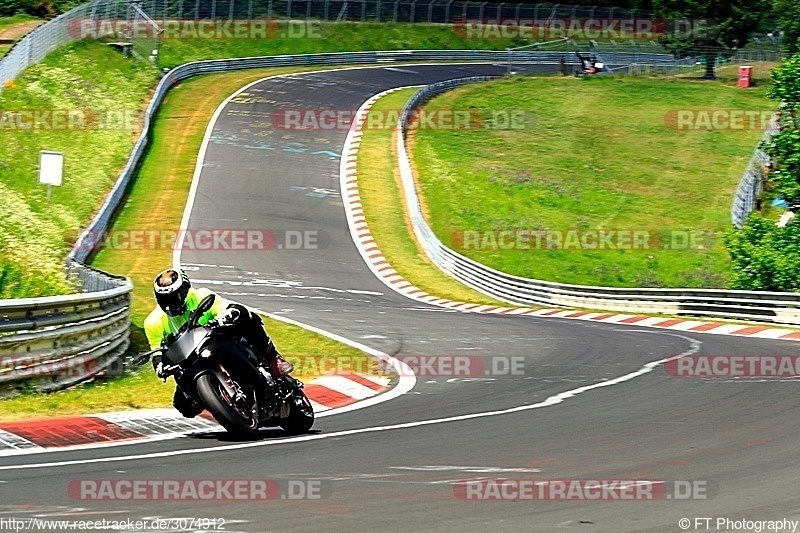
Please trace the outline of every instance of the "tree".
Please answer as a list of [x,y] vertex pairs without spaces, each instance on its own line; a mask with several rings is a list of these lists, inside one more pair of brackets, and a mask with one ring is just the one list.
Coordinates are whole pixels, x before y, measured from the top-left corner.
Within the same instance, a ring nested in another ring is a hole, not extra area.
[[[800,218],[796,217],[782,228],[757,213],[752,213],[742,228],[726,236],[726,245],[733,262],[732,289],[800,292]],[[795,54],[772,71],[772,85],[768,94],[782,103],[779,124],[780,130],[763,148],[776,162],[777,169],[769,178],[769,183],[776,193],[795,206],[800,199],[800,131],[797,120],[800,109],[800,54]]]
[[[667,27],[676,31],[668,31],[661,40],[675,54],[704,56],[706,63],[706,72],[704,78],[715,79],[714,68],[717,57],[725,50],[743,46],[749,41],[749,35],[772,10],[771,0],[653,0],[655,16],[669,22],[678,21],[674,25],[668,22]],[[785,0],[793,3],[798,0]]]
[[776,163],[777,169],[769,179],[776,187],[777,194],[793,204],[800,201],[800,125],[798,121],[800,117],[800,54],[796,54],[772,70],[772,85],[769,90],[769,96],[781,102],[781,107],[778,123],[780,130],[762,148]]
[[796,0],[774,0],[774,16],[778,22],[780,31],[784,33],[783,39],[784,39],[786,50],[789,54],[794,54],[800,51],[800,3]]

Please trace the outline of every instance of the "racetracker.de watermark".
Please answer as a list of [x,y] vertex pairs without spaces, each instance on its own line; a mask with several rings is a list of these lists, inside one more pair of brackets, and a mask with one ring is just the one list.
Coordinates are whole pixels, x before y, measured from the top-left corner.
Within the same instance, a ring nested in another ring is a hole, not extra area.
[[456,22],[453,28],[454,33],[461,39],[520,39],[549,41],[563,39],[594,40],[657,40],[662,37],[701,41],[714,40],[718,34],[718,24],[712,19],[611,18],[567,18],[550,17],[546,18],[500,18],[466,19]]
[[450,247],[461,251],[476,250],[485,251],[508,250],[564,250],[568,251],[647,250],[701,250],[713,247],[714,237],[712,232],[701,230],[593,229],[545,230],[508,229],[506,230],[460,230],[452,232],[450,238]]
[[0,132],[37,131],[67,131],[71,132],[86,130],[120,130],[137,131],[139,127],[139,116],[138,112],[123,109],[113,110],[71,109],[22,109],[18,110],[0,109]]
[[473,355],[394,355],[395,363],[371,357],[337,356],[287,356],[288,360],[295,366],[295,370],[305,375],[345,375],[360,374],[365,376],[390,377],[401,375],[424,377],[466,378],[512,376],[525,376],[525,358],[521,356],[490,356],[484,357]]
[[91,519],[72,519],[68,520],[48,518],[41,518],[36,516],[23,519],[0,517],[0,531],[11,530],[16,532],[28,530],[35,531],[124,531],[130,533],[138,531],[146,532],[165,531],[224,531],[230,529],[229,521],[224,518],[196,517],[164,517],[143,519],[121,518],[118,515],[114,518],[98,518],[94,512]]
[[790,378],[800,376],[800,356],[788,355],[783,356],[771,355],[743,355],[739,356],[727,355],[693,355],[672,358],[664,363],[665,372],[671,377],[732,378]]
[[219,40],[238,39],[248,40],[267,39],[317,39],[322,38],[321,22],[311,20],[305,21],[295,20],[280,22],[274,19],[161,19],[151,22],[144,20],[131,21],[126,19],[72,19],[67,22],[67,33],[76,40],[89,39],[143,40],[215,39]]
[[70,499],[84,501],[259,501],[284,500],[321,500],[329,497],[332,491],[332,484],[329,480],[311,479],[78,479],[68,482],[67,491]]
[[322,230],[277,230],[255,229],[231,229],[217,228],[213,229],[170,230],[138,229],[125,229],[101,231],[87,231],[82,234],[82,240],[78,249],[92,250],[97,249],[105,249],[137,251],[146,250],[173,250],[177,248],[184,250],[217,251],[254,251],[285,250],[289,251],[318,250],[326,248],[330,240],[328,233]]
[[93,357],[79,356],[56,358],[48,356],[36,356],[29,354],[19,354],[0,358],[0,377],[10,380],[21,379],[47,378],[57,381],[74,378],[79,378],[94,375],[102,371],[107,375],[121,375],[124,371],[124,363],[119,360],[107,364]]
[[767,128],[775,115],[776,111],[760,110],[726,109],[673,109],[666,112],[663,123],[670,129],[686,131],[747,130],[755,130],[762,131]]
[[[277,109],[271,115],[271,123],[277,130],[319,130],[326,131],[337,130],[348,131],[361,120],[361,129],[370,130],[396,130],[403,110],[372,109],[368,111],[345,109]],[[436,110],[416,109],[409,113],[407,129],[414,130],[520,130],[533,128],[536,123],[536,116],[528,111],[518,109],[512,110],[465,110],[443,109]]]
[[633,480],[611,479],[511,479],[499,478],[493,479],[459,480],[453,486],[453,492],[456,499],[482,501],[651,501],[674,500],[707,500],[716,495],[716,485],[705,480]]

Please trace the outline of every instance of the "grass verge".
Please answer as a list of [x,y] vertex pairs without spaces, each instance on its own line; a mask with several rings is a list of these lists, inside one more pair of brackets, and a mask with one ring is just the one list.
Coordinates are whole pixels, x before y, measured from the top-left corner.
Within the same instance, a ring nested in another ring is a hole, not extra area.
[[[179,226],[204,132],[215,109],[222,100],[241,86],[270,75],[300,71],[294,68],[235,72],[205,76],[185,81],[170,91],[153,124],[153,142],[113,227],[114,231],[137,230],[176,230]],[[31,393],[0,401],[0,420],[39,418],[103,411],[170,406],[175,382],[170,379],[166,385],[157,379],[149,364],[129,375],[111,379],[100,379],[63,391],[47,394]],[[134,284],[132,299],[132,351],[147,349],[142,327],[144,319],[154,305],[151,284],[156,272],[171,264],[171,250],[109,249],[101,249],[92,260],[92,266],[111,272],[129,276]],[[281,353],[289,360],[299,364],[295,377],[305,380],[318,376],[317,366],[309,361],[324,357],[329,366],[331,358],[338,358],[350,368],[371,368],[366,362],[371,358],[361,351],[296,326],[265,318],[265,325]]]
[[[432,264],[418,244],[408,217],[397,164],[397,157],[395,145],[397,132],[393,124],[387,128],[365,128],[359,148],[357,164],[359,192],[364,212],[372,235],[377,245],[387,260],[398,273],[421,289],[433,295],[454,300],[499,305],[503,304],[450,278]],[[394,92],[378,100],[370,110],[378,116],[401,109],[418,89],[414,88]]]
[[[19,79],[6,85],[0,97],[0,194],[3,201],[4,214],[0,221],[0,298],[44,296],[70,292],[64,279],[63,260],[70,243],[90,218],[129,155],[138,133],[137,119],[157,77],[156,71],[144,63],[131,61],[107,46],[94,42],[79,42],[62,48],[50,55],[41,63],[28,68]],[[52,196],[48,201],[45,187],[37,183],[38,154],[41,149],[64,153],[64,180],[61,186],[53,187]],[[104,119],[111,116],[130,117],[130,121],[113,125]]]
[[280,29],[276,34],[291,37],[259,39],[189,39],[165,38],[159,50],[160,65],[171,68],[189,61],[234,57],[246,57],[288,54],[383,50],[438,49],[479,49],[504,50],[508,47],[530,43],[520,39],[488,39],[466,38],[453,25],[431,24],[360,23],[342,22],[335,23],[316,21],[293,21],[290,28],[286,22],[280,22]]
[[[615,286],[726,287],[730,272],[730,260],[720,236],[730,228],[729,210],[736,184],[762,132],[757,129],[676,129],[674,117],[682,110],[770,110],[774,106],[766,97],[766,83],[744,91],[729,81],[703,82],[693,80],[608,77],[582,78],[510,78],[463,87],[440,96],[424,107],[428,113],[451,110],[467,110],[486,118],[498,112],[522,112],[521,128],[497,128],[420,128],[413,132],[412,154],[432,228],[444,243],[493,268],[521,276],[570,283]],[[566,240],[569,230],[576,236],[599,230],[647,232],[648,241],[636,249],[622,244],[591,250]],[[504,231],[552,232],[563,241],[562,250],[542,238],[504,249],[490,238]],[[686,235],[696,240],[681,248]]]
[[[0,299],[70,293],[61,270],[61,262],[69,246],[101,201],[128,155],[137,134],[135,120],[123,127],[74,129],[45,127],[32,130],[17,127],[6,120],[0,123],[0,193],[13,217],[0,218],[0,246],[5,252],[0,258]],[[51,54],[41,63],[28,68],[19,79],[7,85],[0,96],[0,110],[77,112],[103,117],[108,112],[137,117],[156,81],[157,73],[147,62],[130,60],[98,41],[80,41],[67,46]],[[335,24],[311,22],[307,28],[290,34],[294,37],[264,39],[165,39],[160,52],[161,66],[173,67],[191,60],[264,55],[373,50],[476,48],[501,49],[517,41],[463,39],[449,26],[358,23]],[[45,188],[36,185],[34,176],[38,163],[38,150],[57,150],[65,154],[65,183],[54,190],[51,202],[45,200]],[[36,22],[15,19],[13,24],[31,24]],[[25,228],[41,228],[35,236]]]
[[41,19],[24,13],[20,13],[9,17],[0,17],[0,38],[4,35],[7,30],[19,27],[26,28],[34,22],[43,22]]

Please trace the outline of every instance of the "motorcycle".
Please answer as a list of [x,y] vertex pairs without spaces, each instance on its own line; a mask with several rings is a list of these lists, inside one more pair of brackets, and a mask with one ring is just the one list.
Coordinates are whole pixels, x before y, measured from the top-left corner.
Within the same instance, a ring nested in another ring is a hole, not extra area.
[[205,325],[199,325],[200,318],[213,306],[215,295],[209,295],[201,301],[186,323],[160,348],[138,354],[133,361],[134,366],[144,365],[155,353],[161,353],[165,381],[171,375],[182,390],[205,407],[219,424],[232,433],[250,435],[256,434],[259,428],[280,426],[289,434],[295,435],[307,432],[314,423],[313,407],[303,391],[303,383],[273,365],[269,370],[257,363],[257,358],[248,345],[227,332],[225,326],[211,322]]

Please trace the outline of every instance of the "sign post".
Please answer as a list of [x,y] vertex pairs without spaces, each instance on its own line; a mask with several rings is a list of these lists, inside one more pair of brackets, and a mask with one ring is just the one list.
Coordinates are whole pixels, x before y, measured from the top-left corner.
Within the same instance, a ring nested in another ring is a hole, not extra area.
[[52,185],[61,186],[63,175],[63,153],[59,152],[41,150],[39,160],[39,183],[47,185],[47,200],[50,202]]

